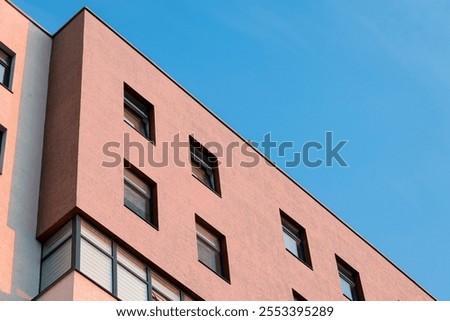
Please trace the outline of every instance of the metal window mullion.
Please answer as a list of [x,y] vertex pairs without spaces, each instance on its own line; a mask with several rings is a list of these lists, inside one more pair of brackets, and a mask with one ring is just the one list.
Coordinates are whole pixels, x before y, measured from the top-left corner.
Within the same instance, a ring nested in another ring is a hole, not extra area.
[[80,271],[81,261],[81,221],[79,216],[75,216],[72,220],[72,261],[71,267],[77,270]]
[[150,268],[146,267],[147,283],[147,300],[149,301],[153,301],[152,294],[152,285],[151,272]]
[[42,290],[42,263],[44,262],[43,253],[43,245],[41,245],[41,258],[40,263],[39,280],[39,292],[43,291]]
[[117,264],[118,266],[117,257],[117,246],[115,242],[112,242],[112,294],[118,297],[118,281]]

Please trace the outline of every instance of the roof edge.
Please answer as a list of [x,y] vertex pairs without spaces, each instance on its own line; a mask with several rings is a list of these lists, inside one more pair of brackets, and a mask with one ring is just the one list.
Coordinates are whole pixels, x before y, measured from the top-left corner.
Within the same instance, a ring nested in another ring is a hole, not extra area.
[[15,4],[9,0],[5,0],[6,4],[7,3],[13,8],[17,11],[28,20],[47,35],[50,37],[52,37],[51,33],[48,31],[42,26],[27,14],[23,11]]

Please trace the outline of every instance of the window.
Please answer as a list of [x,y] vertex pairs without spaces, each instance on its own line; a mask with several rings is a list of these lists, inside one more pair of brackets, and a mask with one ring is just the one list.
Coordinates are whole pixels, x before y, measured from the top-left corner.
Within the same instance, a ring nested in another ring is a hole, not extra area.
[[348,300],[353,301],[363,301],[364,299],[363,295],[362,288],[358,272],[356,271],[341,259],[337,257],[337,261],[338,271],[341,288],[343,294]]
[[181,291],[165,279],[156,273],[152,271],[152,300],[157,301],[193,301],[193,299]]
[[190,151],[191,157],[192,173],[194,177],[195,177],[212,190],[219,194],[220,194],[219,178],[218,173],[218,163],[217,158],[198,142],[190,136]]
[[149,300],[170,301],[174,300],[183,301],[193,301],[193,298],[162,276],[151,269],[116,243],[76,216],[72,221],[68,223],[45,242],[42,248],[40,292],[48,288],[68,272],[74,270],[78,271],[102,288],[121,300],[132,301],[144,301]]
[[210,269],[220,276],[228,280],[229,280],[228,267],[227,263],[225,238],[211,227],[197,217],[196,224],[197,245],[198,253],[198,260]]
[[113,246],[111,241],[89,225],[81,221],[80,259],[80,263],[79,270],[88,276],[99,285],[111,293],[113,290]]
[[149,288],[147,267],[141,262],[128,253],[122,248],[117,246],[117,295],[118,297],[128,301],[144,301],[148,299],[148,292]]
[[5,87],[10,88],[11,80],[11,74],[13,58],[13,55],[9,53],[5,50],[0,47],[0,83],[4,85]]
[[6,141],[6,128],[4,128],[1,124],[0,126],[0,175],[2,174],[3,162],[4,157],[5,153]]
[[156,184],[152,181],[148,179],[143,179],[143,175],[138,173],[136,169],[128,168],[131,165],[127,164],[124,170],[124,205],[140,217],[153,225],[157,228],[156,189]]
[[42,251],[40,285],[41,292],[69,271],[72,265],[72,247],[71,249],[72,241],[72,227],[71,222],[69,222],[43,244]]
[[283,212],[281,210],[281,217],[283,237],[286,250],[292,254],[308,266],[312,268],[312,263],[310,258],[308,246],[307,242],[307,238],[305,229],[293,220]]
[[132,89],[129,86],[125,85],[124,90],[124,121],[136,130],[150,141],[155,142],[154,119],[154,109],[153,105],[146,100],[140,95]]
[[304,297],[294,290],[292,290],[293,294],[293,300],[296,301],[307,301]]

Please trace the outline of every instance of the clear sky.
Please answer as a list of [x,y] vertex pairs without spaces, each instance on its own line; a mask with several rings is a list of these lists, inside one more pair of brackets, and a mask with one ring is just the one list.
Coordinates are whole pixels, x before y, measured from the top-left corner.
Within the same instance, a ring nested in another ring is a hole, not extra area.
[[302,144],[312,140],[324,143],[326,131],[332,131],[334,140],[349,140],[340,153],[349,166],[307,168],[303,165],[286,169],[282,160],[273,155],[273,159],[291,176],[420,284],[440,300],[450,300],[450,74],[450,2],[442,0],[322,0],[283,1],[263,0],[171,0],[90,0],[52,1],[13,0],[16,4],[53,34],[83,6],[87,6],[149,57],[248,140],[261,141],[266,133],[271,132],[273,140],[294,142],[294,151],[301,151]]

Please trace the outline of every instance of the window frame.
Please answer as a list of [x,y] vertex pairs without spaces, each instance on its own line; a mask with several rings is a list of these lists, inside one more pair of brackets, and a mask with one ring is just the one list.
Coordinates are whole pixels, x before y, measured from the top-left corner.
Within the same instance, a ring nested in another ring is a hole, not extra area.
[[[145,221],[156,229],[158,229],[158,224],[157,187],[157,183],[152,180],[127,161],[125,161],[123,176],[124,180],[124,195],[123,199],[124,207],[126,208]],[[126,195],[125,191],[126,185],[128,186],[144,198],[146,198],[147,207],[145,217],[143,217],[138,213],[137,213],[131,208],[126,204]],[[150,195],[147,199],[146,192],[139,186],[133,181],[126,177],[125,172],[128,171],[148,187]]]
[[0,84],[7,89],[11,91],[12,86],[12,82],[14,67],[15,57],[15,53],[13,52],[1,42],[0,43],[0,51],[2,51],[7,57],[8,61],[4,61],[0,58],[0,63],[5,69],[5,73],[3,79],[0,79]]
[[[359,273],[346,262],[336,255],[336,259],[339,281],[340,289],[342,294],[347,300],[352,301],[364,301],[364,295],[361,281]],[[353,297],[348,297],[344,292],[341,284],[341,280],[347,283],[350,287],[351,292]]]
[[[288,252],[299,260],[311,269],[313,269],[312,261],[309,248],[307,234],[306,229],[302,226],[280,209],[280,216],[282,229],[283,243],[286,250]],[[284,239],[285,234],[293,240],[294,240],[297,246],[298,255],[289,250]],[[294,228],[297,231],[293,231]]]
[[[124,122],[126,123],[141,135],[153,144],[155,145],[155,116],[154,105],[152,104],[136,91],[124,82],[124,88],[123,99],[124,105],[123,109],[124,113]],[[125,115],[126,111],[130,113],[141,121],[144,128],[144,132],[142,132],[137,128],[134,125]],[[146,113],[143,109],[147,109]]]
[[[217,274],[222,275],[223,273],[223,265],[222,252],[220,239],[215,235],[211,233],[213,237],[214,237],[218,244],[217,246],[206,237],[198,228],[198,224],[197,224],[196,228],[197,242],[197,246],[200,242],[205,247],[208,249],[208,252],[213,253],[214,257],[218,256],[219,260],[217,268],[218,269],[214,269],[204,262],[199,259],[200,261],[206,265],[212,270],[216,272]],[[201,227],[204,229],[202,225]]]
[[[177,293],[179,300],[176,301],[193,301],[194,299],[179,288],[160,274],[155,271],[151,271],[150,278],[152,280],[156,279],[155,275],[171,286],[177,290],[178,294]],[[153,282],[150,289],[150,294],[152,298],[152,301],[174,301],[176,300],[171,300],[171,298],[165,293],[160,289],[156,288],[153,284],[156,282]],[[165,299],[166,300],[155,300],[154,297],[154,292],[155,292],[159,295]]]
[[[201,144],[192,136],[189,136],[189,140],[190,160],[192,171],[192,176],[194,177],[204,185],[221,197],[220,180],[219,178],[218,161],[217,157]],[[207,183],[199,177],[194,173],[194,168],[202,170],[208,179],[209,183]]]
[[114,280],[115,276],[117,281],[117,271],[116,264],[114,264],[118,261],[114,259],[117,255],[115,247],[111,240],[110,243],[111,253],[108,253],[94,242],[94,241],[90,239],[81,232],[81,228],[80,226],[79,245],[78,243],[79,253],[77,259],[77,267],[82,274],[86,275],[81,265],[83,260],[82,255],[82,242],[83,240],[93,247],[102,255],[106,257],[110,260],[111,264],[111,290],[105,287],[93,279],[93,277],[88,277],[100,287],[104,289],[108,292],[117,294],[117,284]]
[[[148,266],[144,264],[139,260],[129,253],[122,247],[118,245],[112,240],[113,252],[113,272],[115,271],[116,278],[115,285],[117,296],[119,296],[119,289],[120,291],[119,282],[119,267],[123,268],[127,272],[139,281],[145,284],[146,290],[147,301],[151,298],[151,272]],[[133,259],[137,261],[144,266],[145,274],[145,279],[140,275],[139,275],[123,262],[119,261],[119,254],[120,250]],[[113,275],[114,277],[114,272]]]
[[7,129],[3,126],[0,123],[0,175],[2,175],[3,170],[3,166],[6,148]]
[[[54,284],[64,277],[68,273],[69,273],[74,265],[75,261],[73,250],[74,248],[73,242],[74,234],[73,227],[74,229],[74,225],[73,221],[68,223],[64,224],[52,235],[44,242],[42,243],[41,250],[40,268],[39,287],[39,292],[43,292],[50,288]],[[42,283],[43,279],[43,274],[44,270],[42,267],[45,261],[46,261],[69,242],[71,246],[70,268],[61,275],[56,277],[54,281],[47,284],[44,289]],[[71,226],[69,227],[70,233],[66,236],[65,236],[58,240],[58,245],[54,246],[51,250],[44,254],[45,250],[45,243],[58,233],[68,226],[70,224]]]
[[[197,256],[199,262],[207,268],[213,272],[221,278],[231,284],[229,265],[227,250],[226,239],[224,235],[218,231],[204,220],[197,215],[195,215],[195,230],[196,234]],[[206,245],[214,251],[219,254],[220,262],[220,271],[216,271],[204,262],[200,260],[200,257],[198,247],[199,241]],[[201,227],[214,236],[217,240],[219,245],[219,249],[216,249],[214,245],[204,236],[198,231],[197,226]]]
[[[50,289],[68,274],[71,272],[76,271],[88,279],[102,289],[117,299],[122,300],[118,295],[119,285],[119,281],[118,268],[121,267],[146,284],[146,291],[147,301],[153,301],[153,296],[152,275],[155,274],[179,292],[179,297],[181,301],[188,300],[203,300],[195,294],[163,271],[142,259],[130,251],[128,247],[120,245],[112,238],[86,220],[76,215],[62,226],[42,243],[41,252],[39,290],[39,294],[34,300]],[[112,270],[111,275],[112,280],[111,289],[108,289],[98,283],[88,274],[81,270],[81,239],[87,242],[103,255],[107,255],[111,260],[111,266]],[[70,268],[55,279],[44,288],[42,286],[42,277],[43,273],[42,264],[63,246],[68,242],[71,242],[71,257]],[[111,254],[107,252],[82,232],[83,225],[93,230],[111,243]],[[124,262],[121,262],[119,258],[119,249],[128,256],[129,256],[140,264],[145,267],[146,281]],[[44,255],[44,244],[60,231],[68,225],[70,225],[70,233],[59,241],[58,245],[53,248]],[[170,298],[161,291],[157,292],[170,301]]]

